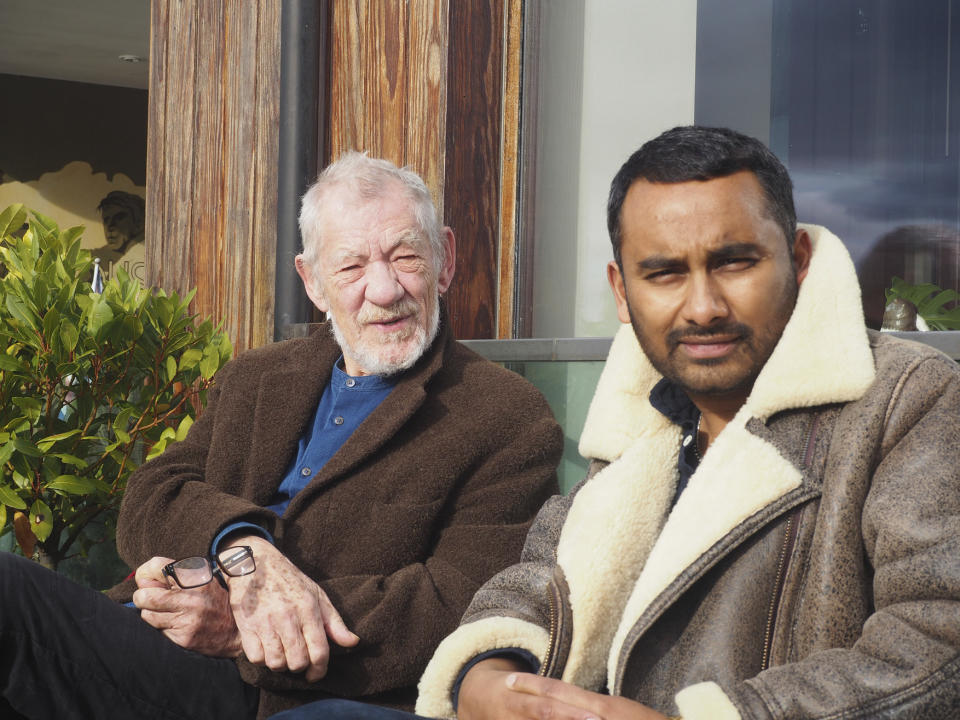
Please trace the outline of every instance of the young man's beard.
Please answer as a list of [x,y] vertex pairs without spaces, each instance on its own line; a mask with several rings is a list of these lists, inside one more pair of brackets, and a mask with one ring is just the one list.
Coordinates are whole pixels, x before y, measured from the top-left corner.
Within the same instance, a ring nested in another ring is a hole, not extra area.
[[[781,335],[794,310],[799,287],[794,274],[792,281],[786,288],[787,292],[767,327],[758,329],[738,322],[721,322],[705,327],[693,326],[673,329],[667,333],[665,340],[667,350],[664,356],[657,355],[655,346],[646,336],[629,302],[628,311],[636,338],[648,359],[659,373],[676,384],[689,395],[720,396],[735,393],[748,393],[779,341]],[[682,361],[680,355],[683,351],[680,346],[682,339],[691,337],[708,338],[712,336],[736,337],[739,345],[734,351],[737,356],[745,354],[750,363],[748,368],[731,374],[723,366],[737,358],[729,356]]]

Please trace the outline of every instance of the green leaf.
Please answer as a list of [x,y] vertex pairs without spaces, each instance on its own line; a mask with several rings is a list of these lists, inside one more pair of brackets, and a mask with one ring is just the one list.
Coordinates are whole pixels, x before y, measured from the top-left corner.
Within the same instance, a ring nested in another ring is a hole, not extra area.
[[11,489],[3,485],[0,485],[0,502],[5,506],[9,506],[18,509],[26,509],[27,506],[25,501]]
[[17,451],[25,455],[33,457],[42,457],[43,453],[35,444],[23,438],[17,437],[11,441],[14,445]]
[[37,441],[37,446],[42,452],[47,453],[56,442],[73,437],[81,432],[81,429],[77,428],[66,432],[47,436]]
[[176,431],[175,440],[179,442],[185,439],[190,428],[194,421],[193,417],[187,414],[181,421]]
[[31,484],[29,478],[16,470],[13,470],[12,477],[16,485],[22,489],[29,488]]
[[72,352],[76,347],[79,340],[79,333],[76,326],[69,319],[64,319],[60,327],[60,337],[66,352]]
[[0,503],[0,535],[5,530],[7,521],[7,511],[6,506]]
[[219,368],[220,364],[220,355],[216,348],[209,347],[205,349],[200,365],[201,374],[204,379],[209,380],[213,377]]
[[[24,204],[17,203],[9,206],[0,213],[0,237],[11,235],[20,229],[27,220],[27,213]],[[3,523],[0,523],[1,528]]]
[[49,537],[53,527],[53,515],[49,507],[42,500],[37,500],[31,507],[29,512],[30,526],[33,533],[41,543]]
[[53,481],[47,485],[48,489],[75,495],[86,495],[96,491],[96,486],[89,479],[74,475],[60,475]]
[[49,456],[60,460],[61,462],[81,468],[85,468],[89,466],[89,463],[83,459],[68,453],[48,453]]
[[7,294],[5,298],[5,305],[12,316],[21,323],[34,330],[38,330],[38,318],[20,298],[11,294]]
[[[135,410],[135,407],[126,407],[118,413],[113,422],[114,433],[117,433],[118,437],[121,432],[126,435],[127,426]],[[129,439],[128,439],[123,442],[129,442]]]
[[97,296],[92,302],[87,317],[87,327],[90,334],[96,336],[103,326],[110,322],[114,316],[113,312],[106,300],[101,296]]
[[172,356],[168,356],[165,363],[166,367],[167,377],[168,381],[173,381],[176,376],[177,369],[177,365],[176,361]]
[[170,441],[174,441],[176,438],[176,432],[170,427],[164,429],[161,435],[151,448],[147,455],[147,460],[149,460],[160,455],[166,448]]
[[21,372],[25,371],[28,369],[17,357],[1,352],[0,353],[0,370],[8,371]]
[[43,406],[41,399],[36,397],[14,397],[11,402],[14,406],[18,408],[32,421],[36,421],[40,416],[42,412]]
[[15,450],[15,446],[8,439],[0,448],[0,468],[7,463]]
[[178,368],[181,372],[194,367],[198,364],[203,356],[203,352],[200,349],[192,348],[187,350],[181,355]]

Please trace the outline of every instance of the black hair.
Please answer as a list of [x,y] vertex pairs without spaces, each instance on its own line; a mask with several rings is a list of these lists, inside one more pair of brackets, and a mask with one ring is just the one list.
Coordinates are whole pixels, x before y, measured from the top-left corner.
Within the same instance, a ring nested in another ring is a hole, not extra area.
[[631,185],[640,178],[652,183],[679,183],[691,181],[703,181],[730,176],[744,170],[754,173],[765,193],[769,214],[780,227],[791,251],[796,233],[796,217],[791,180],[786,169],[776,156],[759,140],[726,128],[680,126],[666,131],[643,145],[624,163],[612,181],[607,208],[607,223],[615,260],[621,268],[621,215],[623,202]]

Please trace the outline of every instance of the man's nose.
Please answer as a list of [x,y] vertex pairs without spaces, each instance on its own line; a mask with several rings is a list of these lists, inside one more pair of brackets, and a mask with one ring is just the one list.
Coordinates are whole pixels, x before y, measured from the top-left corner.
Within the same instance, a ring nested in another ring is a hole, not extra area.
[[698,275],[694,273],[689,280],[683,310],[685,319],[691,323],[705,328],[718,320],[726,318],[729,314],[729,308],[720,286],[709,274]]
[[367,265],[365,298],[370,302],[382,307],[387,307],[399,301],[404,295],[404,290],[391,263],[387,262],[374,262]]

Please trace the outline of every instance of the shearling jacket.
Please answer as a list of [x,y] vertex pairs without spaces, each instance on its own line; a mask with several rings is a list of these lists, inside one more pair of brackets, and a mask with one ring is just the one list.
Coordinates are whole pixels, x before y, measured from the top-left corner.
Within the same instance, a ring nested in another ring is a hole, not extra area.
[[358,646],[346,650],[333,646],[328,675],[311,686],[299,675],[276,673],[240,660],[242,678],[261,687],[260,716],[324,696],[340,696],[397,706],[412,706],[415,684],[438,641],[455,628],[472,595],[486,579],[517,560],[530,523],[543,502],[557,491],[555,469],[562,447],[562,434],[541,394],[523,378],[473,354],[443,330],[429,350],[290,503],[282,518],[266,509],[296,453],[299,437],[312,429],[311,418],[341,350],[324,327],[310,337],[278,343],[244,353],[220,370],[207,406],[183,442],[175,444],[131,476],[121,508],[117,533],[119,554],[134,568],[156,554],[175,558],[206,554],[219,529],[238,521],[250,521],[267,529],[288,559],[321,585],[351,630],[361,638]]
[[865,330],[854,267],[840,241],[821,228],[810,228],[815,252],[790,320],[740,412],[715,439],[675,505],[680,429],[649,405],[648,394],[659,378],[626,325],[615,339],[581,436],[581,453],[594,459],[589,476],[569,497],[549,500],[533,525],[521,563],[496,576],[476,595],[458,630],[442,643],[420,682],[419,714],[453,717],[450,690],[464,663],[484,650],[523,647],[542,660],[541,672],[589,689],[625,696],[686,720],[751,720],[827,718],[960,718],[960,373],[953,361],[931,349]]

